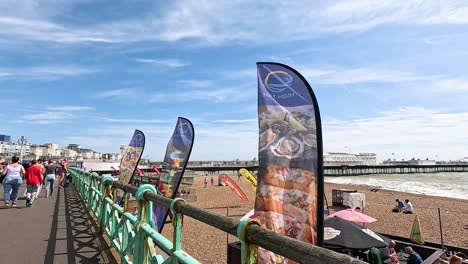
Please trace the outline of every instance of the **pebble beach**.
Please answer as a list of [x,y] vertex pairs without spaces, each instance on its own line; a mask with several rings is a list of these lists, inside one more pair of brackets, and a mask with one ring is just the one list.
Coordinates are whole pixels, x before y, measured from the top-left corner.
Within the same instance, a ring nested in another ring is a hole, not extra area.
[[[381,190],[374,192],[367,188],[358,186],[330,184],[326,183],[325,189],[329,207],[332,202],[332,189],[355,189],[366,194],[366,203],[364,213],[377,219],[375,223],[365,225],[373,231],[407,237],[409,236],[415,215],[407,215],[399,213],[394,213],[390,210],[395,206],[395,199],[409,199],[414,207],[414,211],[419,217],[421,221],[422,231],[427,241],[440,243],[440,234],[438,212],[437,208],[441,208],[441,213],[444,244],[462,247],[468,247],[468,200],[457,199]],[[210,174],[208,178],[208,188],[204,187],[203,176],[195,177],[194,189],[196,189],[197,201],[190,204],[223,215],[239,219],[254,207],[255,194],[250,184],[242,178],[238,179],[237,175],[228,174],[240,187],[249,198],[249,202],[244,202],[227,186],[217,186],[217,175],[213,175],[215,186],[210,185]],[[224,232],[188,217],[184,217],[182,249],[203,263],[226,263],[227,249],[226,243],[234,242],[238,240],[235,236],[228,235]],[[172,239],[172,227],[169,223],[164,226],[163,235]],[[331,213],[341,208],[331,207]]]

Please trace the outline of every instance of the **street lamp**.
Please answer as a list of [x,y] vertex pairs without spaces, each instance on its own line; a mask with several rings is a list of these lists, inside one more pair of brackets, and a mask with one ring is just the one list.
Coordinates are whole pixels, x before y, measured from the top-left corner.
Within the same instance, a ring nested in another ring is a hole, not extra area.
[[23,147],[26,143],[27,145],[27,140],[24,136],[20,136],[22,137],[18,139],[18,143],[20,146],[19,162],[21,163],[22,162],[23,154]]

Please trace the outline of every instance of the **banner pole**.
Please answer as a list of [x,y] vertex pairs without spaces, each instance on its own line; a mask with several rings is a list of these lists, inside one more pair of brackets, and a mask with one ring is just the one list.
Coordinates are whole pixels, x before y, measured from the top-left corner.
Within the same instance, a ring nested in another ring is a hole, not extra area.
[[442,228],[441,213],[441,211],[439,207],[438,209],[438,213],[439,223],[440,231],[441,245],[442,250],[444,247],[443,233]]

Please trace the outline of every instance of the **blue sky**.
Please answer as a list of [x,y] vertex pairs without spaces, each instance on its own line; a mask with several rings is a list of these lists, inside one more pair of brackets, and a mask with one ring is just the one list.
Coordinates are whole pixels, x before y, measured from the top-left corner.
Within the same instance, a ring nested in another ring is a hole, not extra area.
[[468,5],[465,1],[242,1],[111,1],[70,0],[66,1],[0,1],[0,88],[2,103],[0,134],[9,134],[15,139],[23,135],[32,143],[56,142],[62,145],[74,143],[103,152],[118,152],[119,144],[128,144],[135,127],[146,133],[147,143],[144,157],[160,161],[179,115],[188,118],[194,123],[196,138],[191,160],[225,159],[251,159],[256,156],[258,143],[256,61],[272,61],[286,63],[303,73],[316,93],[322,114],[325,152],[377,152],[379,160],[391,157],[416,158],[458,159],[468,155]]

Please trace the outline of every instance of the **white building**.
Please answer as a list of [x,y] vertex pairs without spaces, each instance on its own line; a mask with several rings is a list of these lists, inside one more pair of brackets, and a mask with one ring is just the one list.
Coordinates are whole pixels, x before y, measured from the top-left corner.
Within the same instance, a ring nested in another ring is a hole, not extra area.
[[[11,142],[1,141],[0,144],[0,155],[7,157],[15,155],[19,155],[21,151],[21,145]],[[27,155],[30,154],[30,146],[28,145],[23,145],[23,155]]]
[[78,155],[78,154],[75,150],[69,149],[64,149],[62,153],[64,157],[64,158],[69,159],[75,159]]
[[335,153],[329,152],[331,153],[324,153],[323,157],[325,166],[344,166],[366,165],[371,166],[377,164],[376,155],[375,153],[361,153],[357,154],[343,153]]

